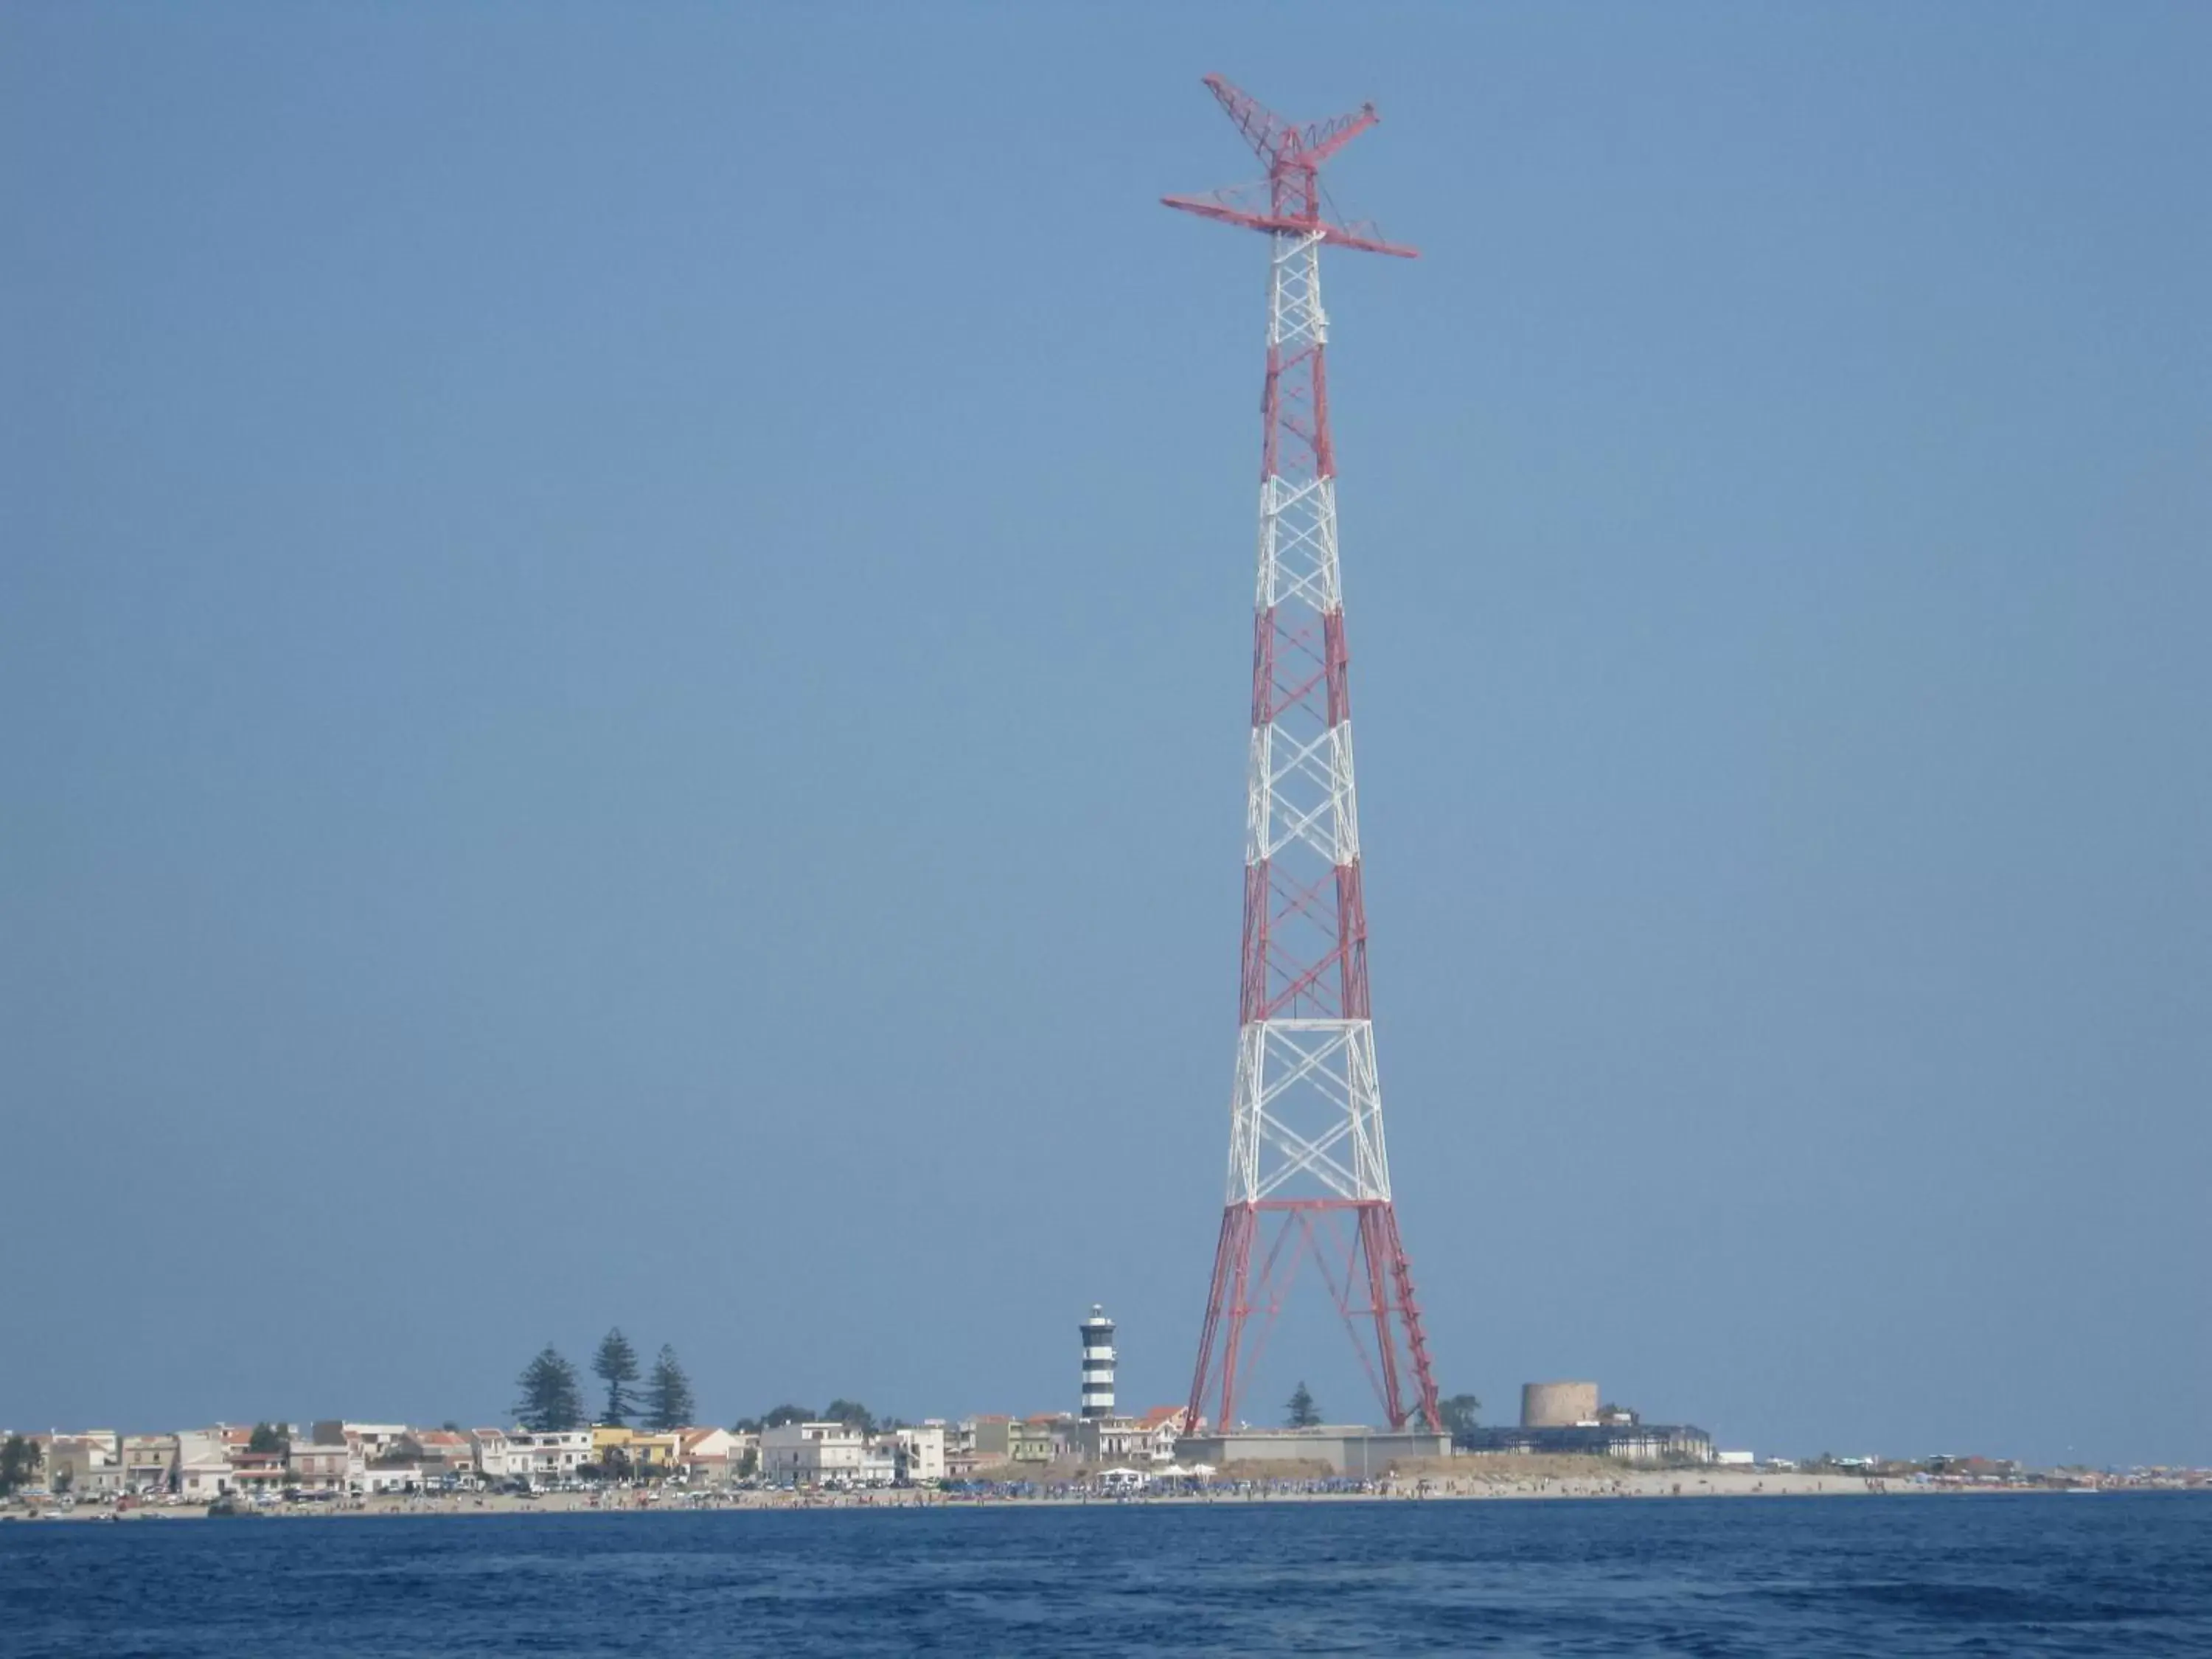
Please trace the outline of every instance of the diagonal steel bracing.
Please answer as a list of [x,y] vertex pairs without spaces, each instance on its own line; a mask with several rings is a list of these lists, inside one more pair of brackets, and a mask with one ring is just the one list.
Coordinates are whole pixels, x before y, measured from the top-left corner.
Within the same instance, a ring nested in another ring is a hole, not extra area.
[[[1317,173],[1322,162],[1376,122],[1371,106],[1334,122],[1293,127],[1218,76],[1206,83],[1269,168],[1264,192],[1167,198],[1168,204],[1269,236],[1268,323],[1256,562],[1240,1030],[1232,1091],[1226,1204],[1186,1421],[1190,1429],[1218,1398],[1218,1424],[1233,1425],[1237,1399],[1300,1260],[1310,1254],[1356,1340],[1389,1423],[1438,1425],[1436,1389],[1392,1199],[1368,994],[1367,947],[1327,374],[1328,319],[1322,301],[1320,250],[1328,245],[1410,257],[1364,227],[1338,224],[1322,216]],[[1354,1220],[1340,1273],[1332,1272],[1323,1243],[1340,1216]],[[1283,1216],[1255,1281],[1250,1256],[1265,1212]]]

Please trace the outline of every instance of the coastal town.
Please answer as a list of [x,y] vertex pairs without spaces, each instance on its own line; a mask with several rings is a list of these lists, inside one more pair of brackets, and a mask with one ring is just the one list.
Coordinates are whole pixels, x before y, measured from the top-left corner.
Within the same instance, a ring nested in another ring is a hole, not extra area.
[[648,1370],[619,1327],[607,1332],[590,1363],[603,1394],[589,1410],[580,1371],[550,1343],[520,1372],[514,1425],[417,1425],[336,1419],[133,1433],[108,1430],[0,1433],[0,1497],[22,1512],[188,1505],[222,1509],[362,1505],[372,1500],[633,1494],[635,1502],[760,1491],[933,1490],[990,1475],[1002,1482],[1121,1467],[1126,1481],[1174,1468],[1186,1413],[1166,1404],[1130,1418],[1115,1409],[1112,1326],[1097,1308],[1081,1328],[1085,1346],[1081,1411],[882,1422],[860,1402],[839,1398],[819,1410],[788,1403],[727,1428],[696,1423],[691,1382],[672,1348],[664,1346]]
[[1772,1457],[1716,1449],[1709,1434],[1691,1425],[1649,1424],[1585,1379],[1525,1384],[1517,1425],[1481,1426],[1472,1395],[1443,1401],[1444,1431],[1328,1424],[1301,1382],[1279,1425],[1213,1428],[1178,1404],[1124,1413],[1116,1402],[1115,1325],[1096,1304],[1083,1322],[1079,1410],[899,1421],[842,1398],[817,1410],[790,1403],[727,1427],[695,1423],[690,1381],[667,1347],[647,1374],[620,1329],[609,1331],[591,1364],[605,1392],[597,1411],[586,1412],[580,1375],[549,1344],[520,1374],[515,1425],[467,1427],[335,1419],[146,1431],[0,1431],[0,1516],[7,1519],[674,1507],[1031,1498],[1066,1499],[1243,1496],[1590,1497],[1773,1496],[2024,1490],[2212,1489],[2212,1470],[2037,1468],[1975,1455]]
[[[176,1514],[419,1512],[462,1509],[679,1507],[801,1499],[854,1501],[868,1495],[1127,1497],[1269,1490],[1279,1493],[1596,1497],[2039,1490],[2212,1489],[2212,1469],[2039,1470],[1985,1457],[1777,1459],[1748,1467],[1666,1464],[1589,1456],[1466,1452],[1349,1478],[1319,1456],[1272,1469],[1244,1463],[1224,1470],[1179,1460],[1182,1407],[1163,1406],[1108,1425],[1073,1414],[997,1415],[887,1426],[825,1418],[795,1419],[749,1430],[696,1425],[661,1432],[603,1424],[556,1431],[336,1420],[136,1433],[97,1431],[7,1434],[5,1517],[93,1518]],[[1310,1436],[1318,1455],[1340,1431],[1322,1428]]]
[[11,1497],[25,1505],[210,1505],[223,1501],[318,1505],[385,1497],[669,1490],[672,1494],[781,1487],[832,1490],[928,1486],[974,1479],[982,1470],[1046,1470],[1073,1460],[1129,1462],[1148,1468],[1171,1465],[1182,1411],[1163,1407],[1139,1423],[1089,1428],[1072,1415],[1019,1418],[1000,1415],[912,1425],[795,1416],[751,1428],[691,1425],[662,1431],[605,1424],[557,1430],[330,1420],[126,1434],[107,1430],[9,1434],[4,1443],[17,1472]]

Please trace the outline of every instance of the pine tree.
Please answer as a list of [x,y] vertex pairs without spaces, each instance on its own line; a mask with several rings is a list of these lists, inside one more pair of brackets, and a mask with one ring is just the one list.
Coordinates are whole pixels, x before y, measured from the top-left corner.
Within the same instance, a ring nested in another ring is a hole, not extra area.
[[3,1444],[0,1444],[0,1498],[10,1494],[21,1486],[30,1484],[39,1471],[42,1459],[40,1446],[19,1434],[9,1434]]
[[1446,1431],[1456,1437],[1471,1433],[1477,1426],[1477,1416],[1481,1406],[1480,1399],[1470,1394],[1461,1394],[1444,1398],[1438,1402],[1439,1415]]
[[641,1375],[638,1359],[632,1346],[617,1327],[602,1340],[592,1364],[592,1370],[607,1385],[606,1406],[601,1420],[610,1426],[626,1426],[629,1416],[635,1409],[635,1395],[629,1385],[635,1382]]
[[645,1391],[647,1427],[653,1432],[665,1432],[690,1425],[694,1413],[693,1394],[688,1377],[670,1345],[661,1346]]
[[1317,1425],[1322,1419],[1320,1412],[1306,1384],[1301,1379],[1287,1405],[1287,1424],[1291,1428],[1304,1429]]
[[521,1396],[514,1411],[521,1425],[533,1432],[558,1432],[574,1429],[584,1421],[586,1414],[577,1371],[549,1342],[517,1380]]

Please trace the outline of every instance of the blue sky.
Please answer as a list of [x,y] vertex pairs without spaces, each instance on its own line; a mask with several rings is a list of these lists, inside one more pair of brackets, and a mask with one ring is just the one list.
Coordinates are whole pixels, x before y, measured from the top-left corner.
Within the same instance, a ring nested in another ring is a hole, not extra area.
[[[1182,1395],[1218,1220],[1232,1048],[1263,245],[1155,205],[1257,171],[1197,80],[1217,69],[1300,119],[1376,101],[1385,121],[1334,167],[1336,197],[1425,258],[1334,260],[1328,275],[1375,999],[1398,1195],[1443,1380],[1507,1413],[1521,1381],[1565,1375],[1756,1449],[2211,1461],[2212,832],[2205,617],[2212,607],[2210,15],[2193,5],[674,8],[24,5],[0,15],[0,1422],[138,1426],[266,1415],[495,1419],[549,1337],[580,1360],[610,1323],[684,1356],[711,1416],[844,1394],[907,1415],[1073,1407],[1079,1316],[1100,1299],[1121,1320],[1127,1401]],[[1255,1408],[1304,1376],[1334,1416],[1363,1405],[1342,1334],[1310,1305],[1271,1348]]]

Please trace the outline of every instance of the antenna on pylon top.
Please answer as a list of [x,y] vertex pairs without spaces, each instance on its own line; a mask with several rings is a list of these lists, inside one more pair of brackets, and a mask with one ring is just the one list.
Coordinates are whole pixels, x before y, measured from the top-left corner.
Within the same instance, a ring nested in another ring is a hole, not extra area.
[[1327,122],[1310,124],[1301,129],[1289,125],[1218,73],[1203,77],[1206,85],[1263,161],[1272,167],[1289,159],[1316,168],[1380,119],[1371,101],[1357,111]]
[[1417,249],[1384,241],[1370,222],[1340,224],[1322,216],[1319,167],[1381,119],[1372,103],[1330,120],[1294,126],[1218,74],[1206,76],[1203,82],[1268,169],[1265,204],[1249,199],[1257,186],[1232,187],[1204,196],[1162,197],[1164,205],[1250,229],[1308,234],[1329,245],[1405,258],[1418,258]]

